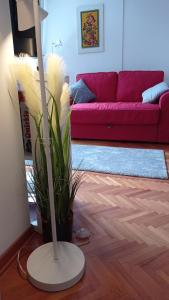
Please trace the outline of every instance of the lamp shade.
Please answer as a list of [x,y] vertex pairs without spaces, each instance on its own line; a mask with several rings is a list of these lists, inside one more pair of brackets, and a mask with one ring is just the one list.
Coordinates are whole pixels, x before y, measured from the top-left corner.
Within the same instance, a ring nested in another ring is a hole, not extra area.
[[[34,26],[35,26],[34,16],[33,9],[33,0],[16,0],[17,6],[18,25],[18,29],[19,31],[23,31],[28,29]],[[40,21],[47,17],[48,13],[43,9],[39,7],[39,11]]]

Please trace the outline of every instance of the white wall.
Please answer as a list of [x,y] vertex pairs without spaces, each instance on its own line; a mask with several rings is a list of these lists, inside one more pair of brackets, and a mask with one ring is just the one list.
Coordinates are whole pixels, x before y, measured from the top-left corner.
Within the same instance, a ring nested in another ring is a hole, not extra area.
[[[63,43],[63,47],[57,49],[57,53],[63,57],[68,67],[68,73],[73,80],[76,73],[87,72],[115,70],[128,69],[161,69],[165,71],[167,80],[169,83],[169,20],[168,16],[169,8],[169,0],[90,0],[43,0],[48,11],[49,15],[44,24],[44,53],[51,53],[52,47],[52,42],[56,42],[57,40],[61,39]],[[101,53],[78,54],[77,39],[77,27],[76,8],[81,5],[90,4],[95,4],[97,3],[104,3],[104,17],[105,51]],[[124,25],[123,23],[123,1],[124,2]]]
[[19,119],[19,114],[18,107],[13,106],[8,94],[7,77],[8,64],[13,56],[13,51],[10,20],[8,1],[2,0],[0,2],[0,256],[29,226],[29,220],[25,189],[24,166],[24,160],[21,133],[21,129]]
[[169,83],[169,0],[125,0],[124,5],[124,69],[160,69],[165,71],[166,79]]
[[121,53],[122,47],[122,0],[104,0],[104,27],[105,51],[98,53],[78,54],[77,33],[77,21],[76,8],[81,5],[86,5],[90,4],[102,3],[102,1],[90,0],[47,0],[45,3],[45,7],[49,13],[48,17],[45,21],[43,26],[44,32],[44,44],[43,42],[44,53],[51,53],[52,49],[52,42],[55,42],[60,39],[63,41],[63,48],[57,48],[57,53],[63,57],[68,67],[68,72],[71,78],[74,79],[76,74],[82,72],[109,71],[121,69],[122,57]]

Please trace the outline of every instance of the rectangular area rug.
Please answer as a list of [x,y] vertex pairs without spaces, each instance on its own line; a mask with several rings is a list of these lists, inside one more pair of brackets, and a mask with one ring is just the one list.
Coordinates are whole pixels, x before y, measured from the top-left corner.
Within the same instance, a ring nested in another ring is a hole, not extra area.
[[73,169],[90,171],[108,173],[112,174],[134,176],[151,178],[164,179],[168,179],[168,174],[165,161],[165,155],[163,150],[145,149],[128,148],[112,147],[100,146],[82,145],[72,144],[72,165]]

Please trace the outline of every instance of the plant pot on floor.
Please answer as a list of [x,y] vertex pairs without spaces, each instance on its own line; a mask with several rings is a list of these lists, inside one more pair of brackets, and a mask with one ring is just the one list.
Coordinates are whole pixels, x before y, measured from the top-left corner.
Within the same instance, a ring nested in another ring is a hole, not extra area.
[[[72,216],[63,223],[60,223],[56,222],[57,238],[58,241],[65,241],[70,242],[72,239],[73,221],[73,216]],[[51,224],[50,220],[46,220],[42,219],[42,234],[44,243],[47,243],[52,241],[52,237]]]

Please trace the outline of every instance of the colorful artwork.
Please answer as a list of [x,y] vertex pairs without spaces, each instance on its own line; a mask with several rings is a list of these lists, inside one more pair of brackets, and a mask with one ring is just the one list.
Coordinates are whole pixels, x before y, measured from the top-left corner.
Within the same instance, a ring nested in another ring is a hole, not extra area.
[[100,42],[99,41],[99,10],[97,9],[95,10],[85,11],[81,11],[81,47],[84,48],[99,47]]
[[104,8],[103,4],[97,4],[93,5],[89,4],[90,5],[86,5],[77,7],[77,23],[78,45],[78,50],[79,54],[86,53],[92,53],[104,51],[104,38],[103,34],[104,34],[103,30],[104,26],[104,17],[103,19]]

